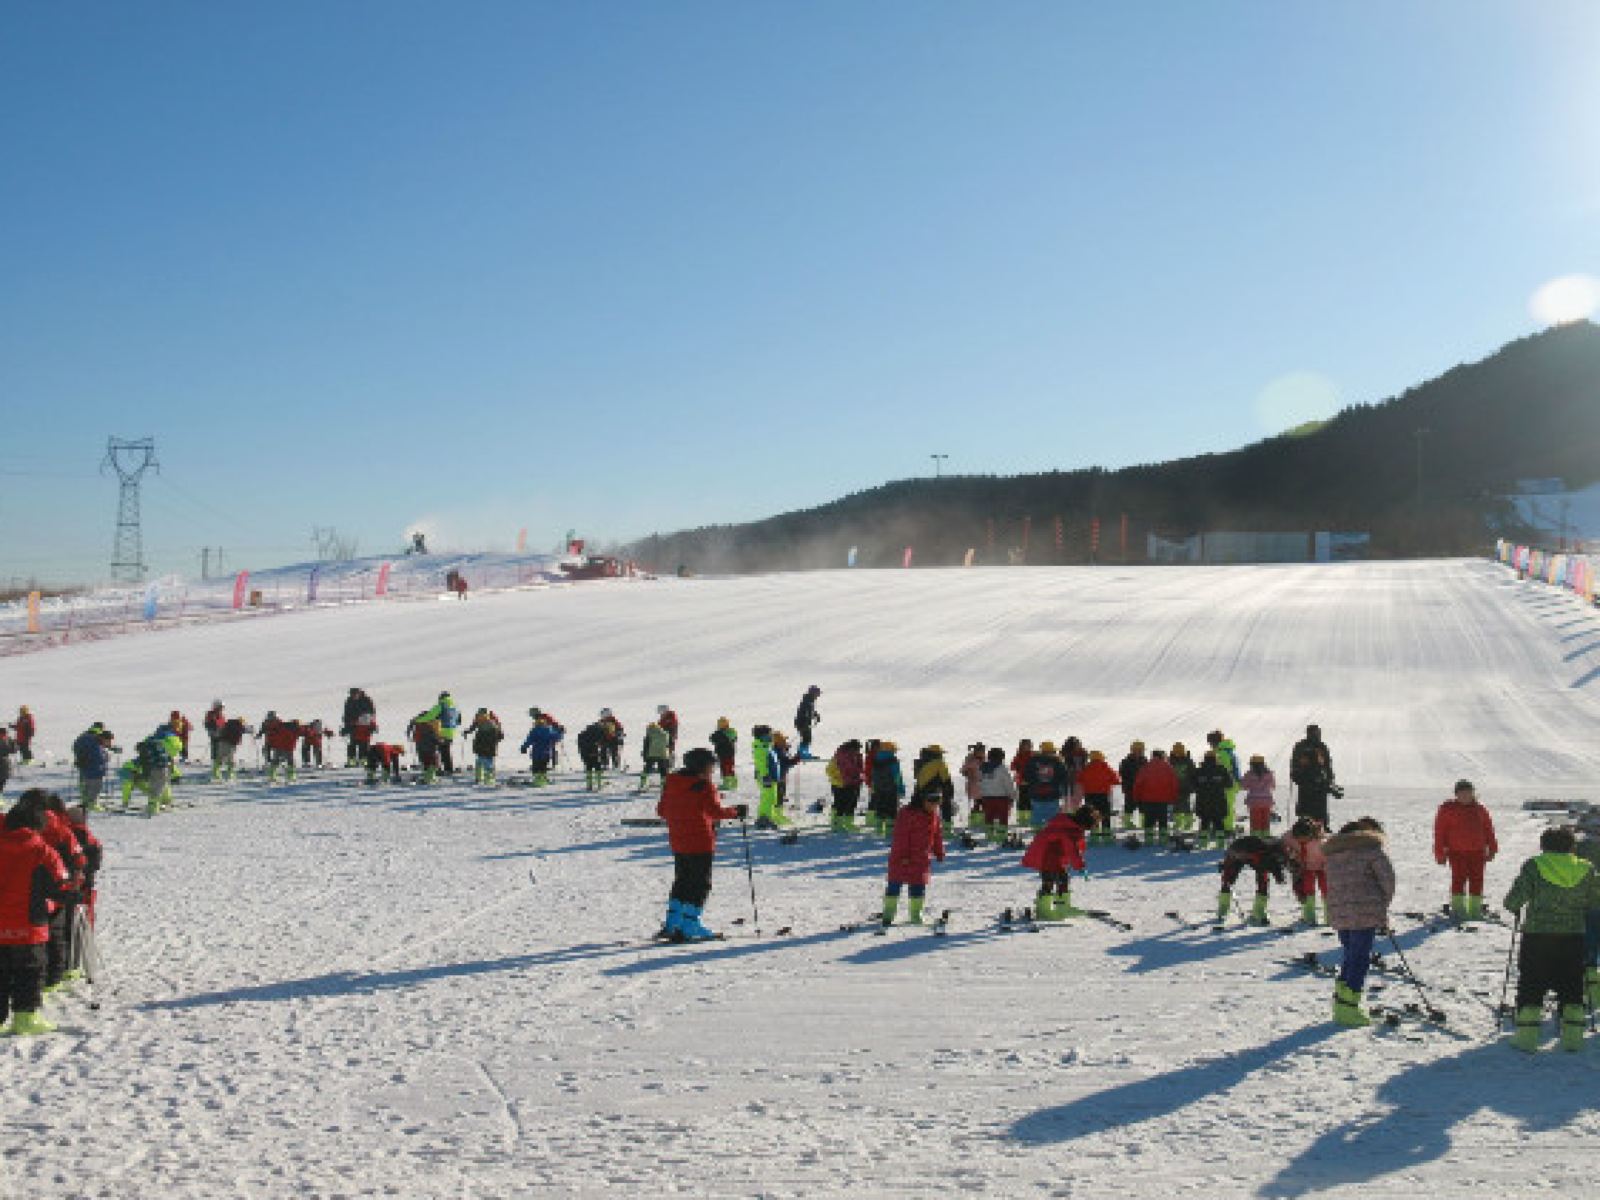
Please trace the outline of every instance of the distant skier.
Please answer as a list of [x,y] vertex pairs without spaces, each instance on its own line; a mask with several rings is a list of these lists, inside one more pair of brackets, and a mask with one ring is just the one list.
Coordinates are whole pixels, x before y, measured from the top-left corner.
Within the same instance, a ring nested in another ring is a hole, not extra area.
[[576,740],[578,751],[585,768],[585,791],[598,792],[604,785],[604,773],[606,729],[598,720],[581,729]]
[[175,709],[169,714],[168,726],[174,735],[179,738],[180,744],[178,757],[181,762],[187,763],[190,758],[190,738],[194,727],[192,721],[179,710]]
[[213,781],[222,780],[231,781],[235,776],[238,752],[246,737],[254,735],[254,730],[238,717],[227,717],[222,723],[217,734],[211,777]]
[[546,714],[539,713],[519,750],[529,755],[533,786],[540,787],[549,785],[549,772],[554,761],[557,746],[562,737],[561,731]]
[[794,768],[803,761],[800,755],[792,750],[787,736],[779,730],[772,733],[772,754],[777,766],[777,783],[778,789],[777,808],[782,820],[778,823],[787,824],[792,823],[787,815],[787,807],[789,799],[789,782]]
[[1120,775],[1108,763],[1103,752],[1097,749],[1089,752],[1089,761],[1079,774],[1078,782],[1084,793],[1084,805],[1094,810],[1097,816],[1091,836],[1095,841],[1110,842],[1114,836],[1112,830],[1113,808],[1111,792],[1120,785]]
[[1219,922],[1226,919],[1230,911],[1233,886],[1245,869],[1251,869],[1255,873],[1256,895],[1248,921],[1250,925],[1264,926],[1269,924],[1268,910],[1271,879],[1282,885],[1286,883],[1287,856],[1279,841],[1252,834],[1235,840],[1228,847],[1218,868],[1221,873],[1221,887],[1218,898],[1217,918]]
[[1479,802],[1471,782],[1464,779],[1455,784],[1453,797],[1440,805],[1436,815],[1434,830],[1434,856],[1439,865],[1449,865],[1451,872],[1451,915],[1457,922],[1482,918],[1485,865],[1496,857],[1498,847],[1493,820],[1487,808]]
[[1065,765],[1056,753],[1055,743],[1047,740],[1040,744],[1037,752],[1030,755],[1023,772],[1024,784],[1021,792],[1027,803],[1020,806],[1028,811],[1028,823],[1034,826],[1041,826],[1049,822],[1060,811],[1067,794],[1067,777]]
[[445,744],[441,727],[437,719],[428,712],[423,712],[414,717],[408,727],[407,734],[413,743],[421,770],[421,784],[430,785],[436,781],[441,764],[441,751]]
[[821,717],[816,708],[816,702],[822,693],[821,688],[813,684],[804,694],[797,708],[794,724],[800,740],[798,754],[801,759],[808,759],[812,757],[811,749],[812,733],[815,726],[821,722]]
[[302,732],[298,721],[281,719],[274,711],[269,711],[261,725],[261,737],[265,745],[267,765],[266,778],[269,783],[276,783],[279,766],[285,769],[286,782],[292,783],[296,780],[295,750]]
[[1275,800],[1276,779],[1274,775],[1266,765],[1264,755],[1256,754],[1251,756],[1249,768],[1240,779],[1240,787],[1245,793],[1245,805],[1249,819],[1249,829],[1252,834],[1268,835],[1276,813]]
[[[218,699],[213,701],[203,717],[202,724],[208,738],[211,761],[215,764],[218,757],[218,735],[226,719],[224,702]],[[213,764],[213,779],[217,776]]]
[[365,753],[366,781],[369,785],[376,784],[381,771],[384,783],[400,783],[405,753],[403,746],[394,744],[374,741],[367,745]]
[[1022,866],[1040,874],[1040,889],[1035,901],[1035,913],[1038,919],[1048,921],[1061,920],[1084,914],[1072,904],[1070,889],[1071,871],[1086,872],[1087,831],[1096,823],[1098,814],[1094,808],[1084,805],[1074,812],[1059,812],[1035,836],[1022,858]]
[[1319,891],[1323,899],[1324,917],[1326,913],[1328,891],[1323,831],[1319,823],[1309,817],[1300,817],[1280,841],[1290,862],[1295,895],[1301,904],[1301,922],[1313,926],[1318,923],[1316,900]]
[[653,774],[659,775],[663,788],[670,768],[671,750],[670,734],[657,721],[649,723],[645,730],[641,751],[642,765],[635,793],[642,793],[647,789],[649,777]]
[[939,812],[940,797],[937,789],[929,788],[913,796],[912,801],[896,817],[888,862],[888,879],[885,891],[881,922],[886,928],[894,923],[902,887],[909,893],[908,923],[921,925],[927,887],[931,881],[932,862],[936,860],[942,863],[946,855]]
[[1018,797],[1016,781],[1008,766],[1004,749],[996,745],[989,750],[978,775],[979,802],[983,821],[990,841],[998,844],[1005,841],[1008,834],[1011,814]]
[[970,745],[958,772],[962,780],[963,794],[969,806],[969,826],[980,827],[985,823],[981,805],[981,791],[979,783],[979,777],[986,758],[987,749],[981,742]]
[[1337,931],[1344,955],[1334,994],[1333,1019],[1341,1025],[1361,1028],[1372,1022],[1360,1004],[1377,934],[1389,926],[1388,909],[1393,900],[1396,884],[1393,866],[1386,851],[1386,841],[1382,825],[1373,818],[1365,818],[1347,824],[1323,845],[1328,875],[1327,911],[1329,925]]
[[325,766],[323,749],[325,735],[323,723],[320,719],[314,719],[308,723],[301,726],[301,736],[300,751],[302,767],[309,769],[313,765],[319,769]]
[[669,705],[662,704],[657,707],[658,714],[657,723],[668,736],[668,759],[671,766],[675,767],[680,726],[679,718]]
[[839,746],[828,762],[826,773],[832,793],[832,828],[836,833],[857,833],[855,817],[866,775],[866,770],[860,739],[850,739]]
[[1183,743],[1175,743],[1168,755],[1168,760],[1178,778],[1179,784],[1179,796],[1173,807],[1173,823],[1176,829],[1185,832],[1193,829],[1195,823],[1192,805],[1196,764]]
[[1575,854],[1576,838],[1570,829],[1559,827],[1545,830],[1540,839],[1540,854],[1525,861],[1504,901],[1505,909],[1522,917],[1516,996],[1516,1030],[1511,1043],[1518,1049],[1530,1053],[1538,1049],[1545,996],[1553,991],[1560,1006],[1561,1049],[1574,1052],[1582,1049],[1585,1026],[1585,914],[1600,908],[1600,878],[1591,864]]
[[880,836],[891,833],[899,811],[901,799],[905,796],[905,786],[895,743],[889,740],[879,741],[869,760],[869,809],[872,827]]
[[12,758],[17,752],[17,747],[4,726],[0,726],[0,794],[4,789],[12,774]]
[[600,724],[603,735],[602,746],[603,764],[614,770],[622,770],[622,755],[625,744],[625,728],[610,708],[602,708],[600,716]]
[[1207,735],[1207,743],[1216,752],[1217,761],[1228,771],[1231,783],[1225,794],[1225,828],[1230,838],[1237,829],[1236,799],[1240,774],[1237,749],[1233,741],[1225,736],[1220,730],[1214,730]]
[[756,825],[758,829],[770,829],[789,822],[779,808],[782,764],[774,748],[774,734],[768,725],[757,725],[752,730],[751,749],[755,780],[759,791]]
[[1124,803],[1121,825],[1124,830],[1134,828],[1140,813],[1140,805],[1135,794],[1135,787],[1139,773],[1148,763],[1145,744],[1142,740],[1136,740],[1131,743],[1129,752],[1122,760],[1118,768]]
[[72,750],[79,781],[79,803],[88,811],[101,811],[100,799],[110,767],[114,736],[97,723],[74,739]]
[[1149,760],[1136,777],[1133,796],[1142,814],[1142,828],[1146,837],[1165,841],[1169,834],[1171,813],[1181,791],[1179,777],[1167,760],[1165,751],[1158,747],[1152,751]]
[[496,759],[500,743],[504,740],[505,735],[497,716],[486,707],[481,707],[476,713],[464,736],[469,738],[474,758],[474,783],[483,786],[493,786],[496,782]]
[[699,941],[716,937],[700,920],[712,888],[717,822],[724,820],[745,820],[748,810],[744,804],[724,808],[713,780],[718,760],[711,750],[696,747],[684,753],[684,767],[666,778],[656,812],[666,823],[674,864],[674,878],[667,907],[666,919],[658,936],[673,941]]
[[1010,767],[1019,792],[1016,807],[1016,820],[1019,825],[1028,825],[1031,821],[1031,800],[1028,793],[1026,774],[1027,766],[1035,751],[1033,741],[1027,738],[1019,739],[1017,748],[1010,761]]
[[1328,798],[1336,783],[1330,751],[1322,739],[1320,727],[1313,724],[1307,726],[1305,737],[1295,744],[1290,757],[1290,778],[1297,790],[1295,815],[1313,818],[1326,829],[1329,825]]
[[[376,730],[375,704],[367,693],[359,687],[351,687],[343,707],[340,734],[347,739],[347,766],[355,766],[361,759],[361,747],[371,739],[371,732]],[[358,733],[364,722],[373,728],[363,737]]]
[[454,742],[461,725],[461,713],[449,691],[441,691],[435,705],[423,714],[423,719],[436,724],[438,731],[438,753],[443,772],[447,775],[455,774],[456,768],[453,755]]
[[942,820],[947,823],[954,819],[954,802],[955,788],[941,745],[933,744],[925,747],[915,762],[913,768],[913,801],[932,795],[937,802]]
[[718,759],[721,776],[721,789],[726,790],[736,789],[738,785],[736,765],[737,731],[733,729],[728,717],[719,717],[716,728],[708,740]]
[[1217,750],[1208,748],[1194,771],[1195,802],[1195,815],[1199,825],[1199,844],[1204,847],[1214,845],[1220,849],[1232,837],[1232,830],[1228,823],[1228,791],[1235,783],[1233,775],[1221,762]]
[[21,764],[28,765],[33,761],[32,745],[36,735],[36,724],[34,716],[28,705],[21,705],[14,725],[15,741]]

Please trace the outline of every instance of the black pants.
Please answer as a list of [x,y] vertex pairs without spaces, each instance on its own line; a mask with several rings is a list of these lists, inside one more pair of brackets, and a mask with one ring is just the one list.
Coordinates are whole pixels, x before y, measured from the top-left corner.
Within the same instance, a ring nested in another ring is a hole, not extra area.
[[71,935],[75,904],[61,902],[49,922],[49,940],[46,946],[46,964],[44,978],[44,986],[52,986],[61,982],[70,965],[71,953]]
[[439,755],[443,771],[447,774],[454,774],[456,769],[453,758],[453,739],[442,739],[439,748]]
[[605,765],[613,769],[621,769],[621,743],[609,743],[602,748],[602,759]]
[[1329,792],[1324,788],[1300,784],[1297,791],[1297,800],[1294,813],[1298,817],[1308,817],[1317,821],[1326,830],[1329,824],[1328,804]]
[[674,879],[669,898],[696,908],[703,908],[712,888],[711,878],[714,854],[678,854],[674,853]]
[[645,779],[653,773],[659,775],[664,781],[669,769],[669,760],[665,758],[645,758],[641,773],[641,779]]
[[[1223,867],[1221,889],[1226,892],[1232,890],[1234,884],[1246,867],[1246,863],[1237,861],[1230,861]],[[1256,869],[1256,894],[1265,896],[1269,894],[1269,885],[1270,875],[1268,871]]]
[[809,747],[812,740],[812,724],[796,721],[795,726],[802,747]]
[[1201,797],[1196,800],[1195,811],[1202,832],[1232,832],[1226,829],[1226,802],[1224,797]]
[[1523,933],[1518,956],[1518,979],[1515,1004],[1519,1007],[1541,1006],[1547,992],[1555,991],[1559,1004],[1582,1004],[1585,956],[1584,934]]
[[1169,829],[1171,813],[1171,806],[1163,803],[1144,803],[1143,808],[1143,826],[1144,830],[1158,829],[1165,831]]
[[1040,894],[1048,894],[1052,892],[1058,895],[1065,895],[1070,893],[1070,875],[1069,871],[1051,872],[1042,872],[1040,874]]
[[324,764],[322,744],[303,741],[301,745],[301,761],[303,766],[310,766],[314,760],[317,766],[321,768]]
[[42,1004],[42,982],[46,967],[46,946],[40,945],[0,945],[0,1019],[4,1019],[15,1011],[38,1012]]
[[837,786],[832,788],[833,801],[832,810],[834,814],[839,816],[854,817],[860,798],[861,784],[855,784],[846,786]]
[[354,766],[360,761],[362,750],[361,744],[356,741],[347,734],[346,750],[347,758],[347,766]]

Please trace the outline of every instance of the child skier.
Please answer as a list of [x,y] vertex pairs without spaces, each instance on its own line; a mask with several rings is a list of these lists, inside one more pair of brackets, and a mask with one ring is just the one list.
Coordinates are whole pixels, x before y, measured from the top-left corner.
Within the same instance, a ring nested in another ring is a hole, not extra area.
[[866,770],[860,739],[850,739],[838,747],[828,763],[826,772],[832,793],[832,827],[835,832],[852,833],[858,832],[855,819]]
[[6,1033],[25,1037],[53,1032],[55,1027],[40,1016],[43,980],[47,957],[49,902],[68,899],[67,873],[59,857],[41,837],[47,820],[41,793],[35,790],[25,793],[6,815],[0,835],[0,1020],[12,1018]]
[[753,727],[751,749],[755,777],[759,792],[756,828],[770,829],[787,822],[779,809],[780,792],[779,787],[782,776],[782,765],[774,750],[773,731],[765,724]]
[[976,743],[970,746],[959,770],[963,783],[963,791],[969,806],[969,826],[978,827],[985,824],[981,804],[982,795],[979,780],[982,768],[986,760],[986,747],[981,743]]
[[798,757],[802,760],[811,759],[811,745],[813,728],[822,720],[816,708],[816,702],[822,694],[820,687],[813,685],[808,689],[797,707],[794,724],[799,737]]
[[323,750],[325,733],[322,721],[318,718],[300,727],[301,736],[300,751],[302,767],[308,769],[314,765],[320,770],[324,765],[324,755]]
[[1262,926],[1268,925],[1269,879],[1274,879],[1281,885],[1286,883],[1287,856],[1280,842],[1252,834],[1235,840],[1229,845],[1219,866],[1222,877],[1218,901],[1217,921],[1224,921],[1230,912],[1233,886],[1245,868],[1253,869],[1256,879],[1256,894],[1248,924]]
[[677,942],[706,940],[715,936],[700,920],[711,889],[716,843],[716,825],[719,820],[745,820],[747,806],[722,807],[713,779],[718,766],[716,755],[711,750],[696,747],[684,753],[684,767],[666,778],[656,812],[666,823],[674,864],[674,878],[663,927],[658,936]]
[[883,927],[893,925],[902,888],[909,892],[908,923],[921,925],[927,885],[931,882],[931,867],[933,859],[943,863],[945,855],[939,811],[940,793],[935,789],[926,789],[917,793],[903,811],[897,815],[889,856],[888,875],[881,920]]
[[21,705],[14,726],[15,742],[20,758],[21,764],[28,765],[33,761],[32,746],[36,733],[36,721],[28,705]]
[[1192,809],[1192,799],[1194,792],[1194,776],[1196,764],[1183,743],[1179,742],[1173,745],[1167,758],[1179,780],[1179,795],[1173,809],[1173,825],[1181,832],[1186,832],[1194,828],[1194,817]]
[[1227,838],[1233,836],[1237,828],[1236,799],[1239,783],[1238,753],[1235,743],[1219,730],[1214,730],[1207,735],[1207,743],[1215,753],[1218,762],[1228,773],[1230,782],[1225,794],[1225,817],[1224,826]]
[[[780,731],[775,731],[772,735],[772,753],[777,765],[777,823],[783,825],[792,824],[785,811],[789,797],[788,790],[788,781],[793,770],[802,760],[802,756],[790,750],[790,744],[786,735]],[[803,758],[809,762],[813,757],[808,754]]]
[[906,794],[900,763],[897,756],[897,745],[892,740],[879,741],[871,760],[870,775],[869,808],[873,830],[880,835],[889,835],[898,816],[901,798]]
[[1171,811],[1178,798],[1180,787],[1178,776],[1166,759],[1165,751],[1157,747],[1151,753],[1150,759],[1139,772],[1134,785],[1133,798],[1141,812],[1145,837],[1165,841],[1168,837]]
[[1098,813],[1094,808],[1084,805],[1074,812],[1060,812],[1036,835],[1022,858],[1022,866],[1040,873],[1040,889],[1036,898],[1035,913],[1039,920],[1061,920],[1084,914],[1072,904],[1070,893],[1070,871],[1086,872],[1087,830],[1095,825]]
[[932,795],[938,805],[942,821],[949,822],[954,821],[954,803],[955,787],[943,755],[942,745],[934,744],[925,747],[915,762],[913,768],[913,797]]
[[[212,762],[215,764],[217,759],[217,745],[218,735],[226,718],[225,707],[222,700],[214,700],[204,715],[202,723],[208,738]],[[212,776],[214,781],[217,775],[214,764]]]
[[1139,772],[1146,766],[1149,760],[1145,752],[1145,743],[1141,740],[1136,740],[1131,743],[1129,752],[1119,764],[1118,773],[1122,788],[1124,804],[1121,823],[1124,830],[1133,828],[1139,808],[1139,803],[1135,796],[1135,786]]
[[100,811],[100,798],[110,766],[112,748],[114,744],[113,734],[96,724],[78,736],[73,745],[74,762],[78,773],[80,803],[89,811]]
[[1199,844],[1203,847],[1214,844],[1218,847],[1225,845],[1231,835],[1231,828],[1228,824],[1228,791],[1234,784],[1233,776],[1221,762],[1216,749],[1208,749],[1194,772],[1195,802],[1195,816],[1199,823]]
[[413,718],[408,728],[408,734],[414,745],[419,764],[422,769],[421,782],[425,785],[433,785],[439,772],[441,759],[441,747],[444,741],[439,723],[425,712]]
[[1037,826],[1047,823],[1059,812],[1067,793],[1067,777],[1065,765],[1056,753],[1054,743],[1048,740],[1041,743],[1037,752],[1031,755],[1024,770],[1025,786],[1022,793],[1026,796],[1030,825]]
[[1554,991],[1560,1008],[1561,1048],[1568,1051],[1581,1051],[1585,1025],[1585,916],[1591,910],[1600,909],[1600,878],[1591,864],[1574,853],[1576,840],[1570,828],[1551,828],[1540,836],[1540,854],[1524,863],[1504,901],[1505,909],[1520,916],[1521,941],[1516,996],[1516,1030],[1511,1044],[1527,1053],[1538,1049],[1546,993]]
[[1456,921],[1475,920],[1483,916],[1483,894],[1485,865],[1496,857],[1498,848],[1493,821],[1488,809],[1478,801],[1472,783],[1464,779],[1456,783],[1452,799],[1443,802],[1437,811],[1434,830],[1434,855],[1439,866],[1449,864],[1451,871],[1451,915]]
[[658,774],[664,787],[672,752],[670,735],[657,720],[646,726],[642,748],[642,765],[635,794],[641,794],[646,790],[651,773]]
[[238,751],[246,736],[255,732],[238,717],[225,718],[217,733],[211,777],[214,781],[220,779],[231,781],[235,775]]
[[721,788],[726,791],[736,789],[738,785],[736,770],[736,760],[737,734],[728,717],[720,717],[717,722],[716,729],[710,736],[710,743],[718,759],[721,776]]
[[577,737],[577,748],[585,769],[585,791],[598,792],[604,785],[604,764],[606,760],[606,727],[598,720],[581,729]]
[[1031,804],[1026,783],[1026,774],[1027,766],[1034,753],[1033,741],[1025,738],[1019,741],[1018,746],[1011,760],[1010,765],[1018,791],[1018,797],[1016,807],[1018,824],[1029,824]]
[[657,724],[667,734],[668,744],[668,760],[670,765],[675,766],[680,724],[678,716],[670,705],[658,705],[658,713]]
[[469,737],[474,758],[474,782],[479,785],[493,786],[496,782],[496,759],[499,745],[504,739],[504,731],[495,713],[485,707],[477,711],[464,736]]
[[266,746],[267,767],[266,778],[269,783],[275,783],[279,766],[285,767],[286,782],[293,783],[296,777],[294,750],[302,732],[297,721],[286,721],[278,717],[275,711],[269,711],[262,723],[261,736]]
[[1097,814],[1092,837],[1097,841],[1108,841],[1112,839],[1111,825],[1113,811],[1111,793],[1119,784],[1120,776],[1108,763],[1103,752],[1099,750],[1092,750],[1089,755],[1089,761],[1080,774],[1079,783],[1084,793],[1084,804]]
[[1334,994],[1333,1018],[1338,1024],[1348,1027],[1365,1027],[1372,1021],[1360,1004],[1377,932],[1389,926],[1388,908],[1395,894],[1395,877],[1382,826],[1370,817],[1343,826],[1338,835],[1323,843],[1328,878],[1327,911],[1329,925],[1337,931],[1344,955]]
[[0,792],[3,792],[6,785],[12,774],[11,757],[17,753],[17,746],[12,740],[7,729],[0,724]]
[[189,743],[193,728],[193,722],[179,710],[173,709],[170,713],[167,725],[180,740],[179,760],[186,763],[189,761]]
[[541,712],[536,718],[519,751],[529,755],[533,786],[540,787],[549,785],[548,774],[553,762],[557,745],[561,739],[561,732],[548,715]]
[[1275,794],[1276,782],[1273,774],[1266,766],[1264,756],[1256,753],[1250,757],[1250,766],[1241,778],[1240,787],[1244,792],[1244,801],[1249,817],[1249,829],[1252,834],[1263,835],[1269,834],[1275,811]]
[[381,772],[385,783],[400,783],[404,756],[404,746],[380,742],[372,742],[367,745],[365,760],[366,772],[366,782],[370,785],[375,785]]
[[1301,904],[1301,921],[1308,925],[1318,924],[1316,898],[1320,890],[1326,917],[1328,889],[1322,827],[1315,819],[1301,816],[1281,840],[1291,866],[1295,895]]
[[997,844],[1005,841],[1009,830],[1010,814],[1018,796],[1016,781],[1008,767],[1003,747],[996,746],[989,750],[978,777],[979,801],[990,841]]

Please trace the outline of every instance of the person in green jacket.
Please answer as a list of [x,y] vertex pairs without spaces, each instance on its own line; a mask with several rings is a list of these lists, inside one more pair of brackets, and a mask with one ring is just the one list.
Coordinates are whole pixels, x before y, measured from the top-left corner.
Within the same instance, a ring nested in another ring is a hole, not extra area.
[[1219,730],[1215,730],[1207,735],[1208,745],[1217,752],[1217,760],[1228,772],[1232,781],[1225,794],[1225,829],[1230,839],[1236,831],[1236,799],[1239,788],[1240,774],[1236,744]]
[[1538,1048],[1546,993],[1554,991],[1560,1005],[1561,1047],[1568,1051],[1581,1050],[1586,1018],[1584,1001],[1585,932],[1587,914],[1600,906],[1600,878],[1591,864],[1574,853],[1576,840],[1570,828],[1547,829],[1539,840],[1542,853],[1524,863],[1504,902],[1505,909],[1518,915],[1521,932],[1516,1000],[1516,1029],[1511,1042],[1518,1049],[1530,1053]]
[[657,722],[651,722],[646,728],[642,746],[643,763],[636,793],[643,793],[647,787],[648,780],[652,772],[658,774],[664,785],[669,768],[672,751],[670,734]]

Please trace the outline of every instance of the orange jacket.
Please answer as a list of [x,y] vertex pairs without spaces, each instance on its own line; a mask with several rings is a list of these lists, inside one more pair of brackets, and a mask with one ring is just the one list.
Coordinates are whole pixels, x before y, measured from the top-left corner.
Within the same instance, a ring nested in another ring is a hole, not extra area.
[[1078,783],[1085,795],[1109,795],[1121,782],[1119,773],[1103,760],[1092,760],[1083,769],[1078,778]]

